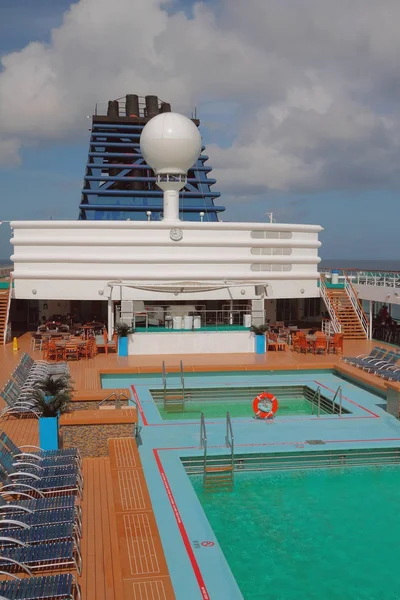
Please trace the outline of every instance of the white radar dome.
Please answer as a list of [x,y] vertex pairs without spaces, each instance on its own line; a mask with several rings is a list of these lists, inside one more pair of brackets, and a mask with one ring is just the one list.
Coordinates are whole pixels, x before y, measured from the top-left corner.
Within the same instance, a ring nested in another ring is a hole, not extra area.
[[141,151],[145,160],[154,170],[156,174],[186,174],[197,160],[201,152],[201,137],[197,126],[188,118],[180,114],[171,112],[157,115],[148,122],[143,129],[140,140]]

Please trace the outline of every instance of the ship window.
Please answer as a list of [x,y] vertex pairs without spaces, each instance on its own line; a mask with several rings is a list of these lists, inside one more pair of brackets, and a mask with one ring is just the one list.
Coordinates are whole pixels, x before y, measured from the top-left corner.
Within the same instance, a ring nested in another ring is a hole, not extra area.
[[272,255],[276,256],[291,255],[292,253],[292,249],[290,248],[266,248],[254,247],[252,248],[251,249],[251,254],[256,255]]
[[281,231],[263,230],[265,231],[259,230],[251,231],[251,237],[255,239],[291,239],[293,236],[292,232],[288,231]]
[[273,272],[291,271],[292,269],[292,265],[288,264],[283,264],[285,265],[279,264],[258,263],[254,263],[252,264],[251,265],[251,270],[259,272],[260,271],[275,271]]

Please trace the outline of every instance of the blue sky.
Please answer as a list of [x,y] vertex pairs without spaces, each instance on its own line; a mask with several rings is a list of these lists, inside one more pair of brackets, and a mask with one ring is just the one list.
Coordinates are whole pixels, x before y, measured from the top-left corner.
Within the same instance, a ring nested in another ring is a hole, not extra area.
[[[195,90],[193,99],[198,104],[204,142],[213,147],[208,150],[211,166],[217,164],[220,183],[214,187],[224,193],[218,203],[227,205],[223,220],[263,221],[267,212],[274,212],[278,220],[286,222],[316,223],[324,226],[322,257],[327,258],[398,258],[398,219],[399,215],[398,186],[389,172],[387,183],[384,173],[374,177],[364,186],[362,180],[354,182],[344,174],[345,183],[335,178],[328,184],[329,177],[325,176],[324,184],[305,186],[300,173],[294,183],[286,176],[285,183],[269,186],[267,172],[265,186],[261,193],[263,162],[251,161],[249,168],[234,172],[230,166],[249,143],[248,138],[265,104],[276,102],[269,89],[252,117],[251,104],[241,90],[229,91],[231,101],[227,100],[218,85],[203,91],[203,87]],[[28,143],[24,144],[23,133],[17,133],[22,139],[19,150],[20,164],[0,165],[0,181],[1,199],[0,220],[24,219],[77,218],[81,187],[87,155],[89,122],[83,112],[78,126],[71,136],[66,129],[56,135],[30,134]],[[0,0],[0,53],[2,57],[21,50],[34,41],[51,44],[51,29],[61,27],[64,12],[70,5],[69,0]],[[9,227],[5,224],[0,227],[0,258],[7,258],[10,254]],[[193,19],[191,3],[184,0],[169,4],[168,11],[171,16],[183,8],[188,18]],[[227,10],[225,1],[205,2],[205,9]],[[336,141],[331,138],[323,141],[323,151],[330,151]],[[120,94],[142,91],[131,88],[127,82]],[[347,145],[350,164],[359,148],[354,145],[354,155],[350,154],[352,143]],[[268,142],[266,146],[265,165],[270,164]],[[317,159],[309,154],[302,167],[309,161]],[[385,149],[390,145],[385,138],[381,145]],[[246,186],[254,183],[254,188],[247,193]],[[236,27],[232,10],[232,28]],[[243,145],[235,152],[235,147],[239,142]],[[235,186],[241,189],[240,193],[235,194]],[[369,143],[368,137],[362,141],[364,145]],[[90,76],[85,85],[91,86]],[[240,32],[244,40],[246,31]],[[345,173],[342,165],[339,173]],[[102,96],[97,100],[108,100]],[[362,166],[370,163],[364,160]],[[295,183],[299,181],[298,192]]]

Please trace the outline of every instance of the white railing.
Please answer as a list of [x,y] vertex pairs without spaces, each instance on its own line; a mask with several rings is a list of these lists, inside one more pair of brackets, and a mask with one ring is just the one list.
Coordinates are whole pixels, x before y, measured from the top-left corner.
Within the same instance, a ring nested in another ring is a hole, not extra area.
[[[325,325],[325,327],[329,329],[329,331],[324,331],[327,333],[341,333],[341,324],[337,317],[335,310],[332,304],[328,294],[324,276],[321,274],[320,281],[320,292],[325,304],[329,314],[330,318],[329,325]],[[328,320],[324,318],[323,323],[323,327],[324,327],[324,323]]]
[[11,304],[12,290],[12,273],[10,270],[9,275],[9,282],[8,297],[7,304],[5,322],[4,324],[3,341],[4,346],[8,341],[7,337],[9,321],[9,317]]
[[349,278],[347,276],[344,281],[345,290],[350,300],[359,321],[368,339],[370,339],[370,329],[368,321],[363,309],[360,301]]
[[[394,288],[400,288],[400,272],[396,271],[369,271],[353,269],[336,269],[338,272],[340,282],[344,281],[346,277],[354,284],[359,285],[363,285]],[[322,272],[327,274],[331,272],[330,270],[322,270]]]

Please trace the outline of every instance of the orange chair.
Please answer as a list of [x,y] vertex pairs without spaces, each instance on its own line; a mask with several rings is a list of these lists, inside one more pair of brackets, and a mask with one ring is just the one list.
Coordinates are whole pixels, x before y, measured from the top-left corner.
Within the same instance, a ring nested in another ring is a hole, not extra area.
[[325,336],[317,336],[317,338],[314,344],[314,352],[315,354],[319,353],[326,354],[327,343],[326,340]]
[[104,350],[107,355],[109,350],[116,352],[118,347],[117,344],[117,335],[114,333],[112,341],[108,341],[108,335],[106,330],[103,331],[104,346]]
[[308,343],[305,336],[301,336],[298,338],[299,346],[299,352],[302,353],[302,352],[307,353],[311,351],[312,349]]

